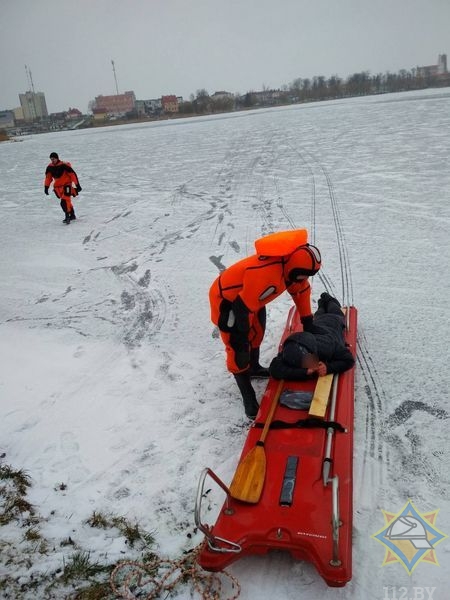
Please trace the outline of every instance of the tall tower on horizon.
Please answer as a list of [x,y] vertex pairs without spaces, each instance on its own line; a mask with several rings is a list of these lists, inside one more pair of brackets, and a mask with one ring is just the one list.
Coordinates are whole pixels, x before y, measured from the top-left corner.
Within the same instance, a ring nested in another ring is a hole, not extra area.
[[114,60],[111,60],[114,77],[116,90],[116,94],[119,95],[118,83],[117,80],[115,66]]
[[19,94],[20,103],[23,113],[24,121],[33,121],[48,116],[48,112],[44,92],[38,92],[28,91],[23,94]]
[[29,90],[23,94],[19,94],[19,99],[23,114],[24,121],[33,121],[48,116],[48,112],[44,93],[40,92],[35,92],[31,69],[25,64],[25,69],[27,77],[27,82],[29,86]]

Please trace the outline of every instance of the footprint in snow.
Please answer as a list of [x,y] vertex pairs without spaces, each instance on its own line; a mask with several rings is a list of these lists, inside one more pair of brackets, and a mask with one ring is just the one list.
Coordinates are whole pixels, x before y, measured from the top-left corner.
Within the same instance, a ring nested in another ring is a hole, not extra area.
[[83,466],[82,461],[79,455],[79,445],[73,432],[64,432],[60,435],[59,446],[59,450],[60,460],[56,461],[52,466],[53,470],[57,472],[60,480],[66,484],[78,484],[85,480],[89,474],[89,470]]

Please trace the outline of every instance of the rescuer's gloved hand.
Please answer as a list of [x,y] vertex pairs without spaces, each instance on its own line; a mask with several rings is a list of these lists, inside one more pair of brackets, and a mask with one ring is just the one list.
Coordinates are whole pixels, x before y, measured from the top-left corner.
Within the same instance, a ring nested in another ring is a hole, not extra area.
[[45,195],[48,195],[49,194],[48,190],[49,190],[48,186],[45,186],[44,191]]

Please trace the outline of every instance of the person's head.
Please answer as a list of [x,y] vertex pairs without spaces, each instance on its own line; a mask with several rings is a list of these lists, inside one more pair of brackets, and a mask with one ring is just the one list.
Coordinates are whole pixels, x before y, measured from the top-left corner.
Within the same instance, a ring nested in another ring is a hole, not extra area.
[[59,157],[57,153],[56,152],[52,152],[49,157],[52,163],[55,163],[59,161]]
[[317,353],[317,345],[313,334],[306,332],[300,332],[290,336],[284,341],[282,352],[282,359],[288,366],[299,368],[312,368],[316,367],[319,360]]
[[283,267],[284,278],[288,286],[305,279],[316,274],[321,266],[321,258],[320,251],[314,246],[309,244],[305,244],[298,247],[287,259]]

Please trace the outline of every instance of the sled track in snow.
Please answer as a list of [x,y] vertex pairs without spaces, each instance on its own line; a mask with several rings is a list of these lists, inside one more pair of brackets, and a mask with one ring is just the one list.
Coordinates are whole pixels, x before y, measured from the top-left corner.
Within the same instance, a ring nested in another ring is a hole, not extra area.
[[[317,209],[316,175],[313,167],[317,166],[325,179],[327,186],[327,192],[331,207],[338,250],[341,279],[341,297],[343,305],[352,305],[354,304],[350,264],[345,236],[333,182],[328,172],[316,157],[312,153],[305,149],[300,150],[288,142],[289,146],[296,154],[308,171],[311,179],[311,193],[310,216],[311,220],[310,233],[311,243],[314,244],[315,240]],[[332,281],[328,275],[321,269],[318,274],[320,280],[326,289],[334,295],[338,296]],[[293,221],[287,217],[291,225]]]
[[[428,486],[444,496],[445,490],[438,470],[423,452],[421,438],[412,428],[407,430],[406,436],[401,436],[392,431],[396,425],[407,420],[415,410],[427,413],[437,419],[448,419],[449,415],[442,410],[417,401],[405,401],[390,415],[386,414],[389,403],[370,351],[361,323],[358,329],[356,360],[359,368],[358,372],[363,381],[362,389],[367,400],[365,403],[367,407],[363,422],[365,427],[364,448],[360,467],[359,487],[363,495],[369,490],[375,490],[379,498],[383,497],[386,477],[390,467],[392,449],[399,453],[398,459],[403,465],[403,472],[410,473],[416,477],[421,476],[427,480]],[[350,265],[346,240],[338,203],[332,179],[326,168],[309,152],[304,152],[311,158],[312,164],[317,164],[325,179],[332,212],[339,257],[342,301],[344,305],[354,305],[354,299]],[[322,269],[318,274],[320,281],[329,292],[336,296],[333,283],[329,276]],[[315,197],[312,203],[311,215],[315,214]],[[298,152],[303,162],[307,162],[302,155]]]
[[[310,201],[310,236],[311,244],[315,245],[316,221],[316,179],[315,174],[310,162],[304,156],[293,144],[287,141],[288,145],[301,161],[306,168],[310,177],[311,182]],[[285,211],[283,213],[293,228],[297,228]]]
[[342,289],[342,297],[344,305],[353,305],[354,301],[353,294],[353,289],[351,277],[351,272],[344,232],[341,220],[339,208],[334,189],[333,183],[326,169],[321,164],[320,167],[326,179],[333,217],[339,254],[339,259],[341,275]]
[[279,184],[279,183],[276,177],[274,179],[274,183],[277,195],[277,206],[281,212],[292,229],[296,229],[297,227],[295,223],[288,213],[284,205],[280,191]]
[[[365,419],[365,443],[361,469],[363,479],[370,474],[377,479],[376,484],[378,488],[383,482],[385,473],[389,460],[387,449],[383,434],[386,425],[384,415],[386,403],[386,397],[378,374],[369,351],[364,333],[360,324],[358,329],[357,350],[357,363],[364,382],[363,388],[367,401],[367,409]],[[376,465],[372,470],[368,468],[368,462],[370,458],[375,459]]]
[[[367,342],[360,323],[358,329],[356,359],[360,368],[360,372],[365,383],[363,388],[368,400],[365,421],[365,443],[362,464],[363,477],[370,477],[376,480],[379,486],[384,477],[386,452],[382,434],[384,425],[382,417],[386,399],[378,374],[369,351]],[[338,248],[341,280],[341,292],[344,305],[354,305],[353,287],[347,246],[338,203],[333,182],[326,168],[319,163],[320,168],[326,180],[332,213]],[[374,458],[376,462],[371,469],[367,468],[369,457]]]
[[[356,358],[359,367],[358,371],[364,382],[362,389],[367,399],[367,410],[363,418],[365,427],[364,446],[361,468],[362,475],[360,485],[363,490],[367,487],[365,481],[368,477],[370,489],[379,489],[383,479],[389,459],[387,449],[383,435],[385,424],[383,416],[386,404],[386,397],[378,374],[369,350],[367,341],[360,325],[358,331]],[[311,204],[311,237],[312,243],[315,238],[316,216],[316,183],[315,166],[319,169],[326,183],[327,195],[330,203],[338,251],[341,285],[341,296],[343,305],[354,305],[353,287],[347,246],[337,197],[332,179],[327,170],[313,154],[305,149],[301,151],[290,144],[290,146],[308,170],[312,181]],[[318,274],[319,279],[326,290],[334,296],[339,297],[335,284],[329,275],[322,268]]]

